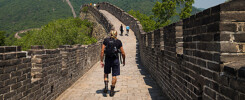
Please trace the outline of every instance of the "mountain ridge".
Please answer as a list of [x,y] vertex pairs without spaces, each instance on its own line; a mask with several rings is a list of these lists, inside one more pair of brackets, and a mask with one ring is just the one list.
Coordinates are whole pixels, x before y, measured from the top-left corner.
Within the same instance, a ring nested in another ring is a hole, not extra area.
[[[16,0],[0,0],[0,30],[6,31],[8,33],[7,36],[12,35],[16,32],[27,29],[34,28],[39,28],[43,25],[44,25],[53,20],[55,20],[63,18],[73,17],[73,14],[71,9],[67,3],[66,4],[66,0],[22,0],[24,1]],[[127,0],[98,0],[94,1],[86,0],[67,0],[70,1],[76,13],[78,14],[80,10],[81,5],[85,4],[101,2],[108,2],[113,4],[119,7],[125,11],[127,12],[128,11],[132,9],[134,10],[138,10],[142,13],[147,14],[145,15],[150,15],[154,14],[150,11],[154,5],[156,1],[157,0],[133,0],[135,1]]]

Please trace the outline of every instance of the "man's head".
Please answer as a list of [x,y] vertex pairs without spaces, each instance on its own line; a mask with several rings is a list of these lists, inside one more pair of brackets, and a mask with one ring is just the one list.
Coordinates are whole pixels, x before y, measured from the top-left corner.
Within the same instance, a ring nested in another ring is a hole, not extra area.
[[110,33],[111,37],[111,38],[115,38],[116,40],[117,36],[117,31],[113,30],[112,29]]

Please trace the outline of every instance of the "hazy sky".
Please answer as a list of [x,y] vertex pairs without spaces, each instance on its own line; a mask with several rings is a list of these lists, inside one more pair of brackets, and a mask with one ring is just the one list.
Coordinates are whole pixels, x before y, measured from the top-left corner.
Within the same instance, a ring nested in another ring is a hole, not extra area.
[[223,3],[227,0],[195,0],[195,3],[192,5],[198,8],[206,8],[204,9],[212,7],[219,4]]

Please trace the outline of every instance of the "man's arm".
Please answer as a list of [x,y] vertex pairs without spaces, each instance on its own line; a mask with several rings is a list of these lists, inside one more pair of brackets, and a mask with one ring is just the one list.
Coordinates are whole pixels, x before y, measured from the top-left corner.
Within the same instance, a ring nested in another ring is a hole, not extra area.
[[106,45],[102,44],[101,54],[100,59],[101,57],[101,64],[103,68],[104,66],[104,62],[103,64],[104,56],[104,52],[105,46]]
[[123,47],[120,48],[122,54],[123,60],[123,67],[125,64],[125,59],[126,57]]

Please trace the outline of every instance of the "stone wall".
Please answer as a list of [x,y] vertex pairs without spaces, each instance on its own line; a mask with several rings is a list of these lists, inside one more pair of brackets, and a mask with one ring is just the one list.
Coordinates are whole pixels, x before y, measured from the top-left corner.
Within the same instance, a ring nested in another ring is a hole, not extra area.
[[[21,47],[15,46],[0,46],[0,100],[6,100],[10,99],[17,100],[53,100],[57,97],[64,91],[68,88],[77,80],[82,76],[95,64],[99,61],[100,57],[101,43],[98,43],[90,45],[63,45],[56,49],[46,49],[42,46],[32,46],[29,51],[21,51]],[[107,32],[109,32],[113,26],[104,15],[99,12],[99,10],[91,6],[85,5],[82,7],[88,7],[88,11],[102,24]]]
[[80,8],[80,12],[82,12],[82,9],[85,7],[87,7],[89,12],[92,14],[93,14],[93,16],[97,19],[98,23],[99,21],[101,25],[102,24],[104,26],[104,30],[105,28],[108,34],[113,26],[109,20],[106,18],[108,17],[106,17],[101,13],[100,12],[96,7],[88,5],[83,5],[81,9]]
[[21,99],[22,100],[42,100],[46,99],[49,100],[53,100],[61,94],[65,90],[73,84],[76,80],[82,76],[95,64],[99,61],[100,55],[101,44],[99,43],[88,45],[89,46],[81,45],[72,45],[74,46],[67,45],[61,46],[56,49],[45,49],[41,46],[34,46],[27,52],[21,51],[20,47],[5,47],[1,46],[0,49],[0,100],[6,100],[10,99],[17,100]]
[[245,50],[244,42],[245,36],[245,19],[244,21],[245,13],[245,0],[233,0],[233,1],[221,4],[203,11],[179,22],[147,33],[143,31],[139,21],[119,8],[109,3],[98,3],[98,9],[102,9],[111,13],[126,25],[129,25],[136,35],[139,45],[141,64],[147,68],[153,77],[165,93],[172,99],[184,99],[191,100],[189,99],[220,100],[245,100],[245,66],[244,68]]

